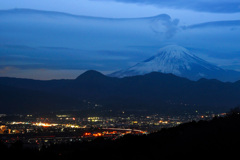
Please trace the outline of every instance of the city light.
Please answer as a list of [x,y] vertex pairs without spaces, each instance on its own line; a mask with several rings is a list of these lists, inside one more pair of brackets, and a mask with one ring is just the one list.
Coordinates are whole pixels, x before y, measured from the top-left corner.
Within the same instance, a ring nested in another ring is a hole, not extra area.
[[40,122],[38,123],[33,123],[33,125],[37,126],[48,127],[57,126],[59,124],[55,124],[45,123]]
[[[33,115],[21,115],[22,119],[21,121],[2,121],[2,124],[0,126],[0,134],[9,135],[10,138],[5,140],[6,143],[14,143],[19,135],[23,135],[29,133],[34,133],[28,139],[24,139],[25,143],[32,144],[36,144],[36,140],[38,145],[43,145],[41,144],[49,145],[49,143],[70,143],[78,141],[85,141],[83,140],[91,141],[99,137],[106,139],[115,140],[129,134],[132,135],[142,135],[147,134],[161,130],[163,128],[173,127],[186,122],[197,121],[201,120],[210,119],[216,116],[222,116],[226,115],[225,113],[219,114],[197,114],[189,115],[191,114],[186,114],[182,116],[166,116],[157,114],[141,116],[141,115],[128,114],[120,112],[122,113],[116,116],[104,117],[96,117],[92,116],[86,117],[79,117],[75,115],[74,116],[70,114],[53,115],[50,117],[45,117]],[[15,138],[11,140],[11,136]],[[56,135],[62,135],[60,137]]]

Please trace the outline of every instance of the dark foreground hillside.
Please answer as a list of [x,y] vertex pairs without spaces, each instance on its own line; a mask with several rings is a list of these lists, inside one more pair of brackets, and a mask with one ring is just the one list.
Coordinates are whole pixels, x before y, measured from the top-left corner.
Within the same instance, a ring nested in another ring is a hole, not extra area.
[[69,144],[53,145],[47,148],[43,148],[40,152],[38,151],[26,150],[22,149],[20,141],[8,149],[1,143],[1,152],[10,157],[13,156],[22,157],[25,159],[31,158],[38,159],[76,159],[116,159],[114,160],[127,159],[171,159],[175,158],[182,159],[208,159],[213,158],[215,159],[220,158],[228,159],[239,155],[240,143],[240,116],[239,112],[234,112],[226,116],[215,118],[210,121],[191,122],[174,127],[175,128],[164,129],[158,132],[143,136],[133,136],[129,135],[114,141],[99,139],[97,139],[91,142],[85,142]]

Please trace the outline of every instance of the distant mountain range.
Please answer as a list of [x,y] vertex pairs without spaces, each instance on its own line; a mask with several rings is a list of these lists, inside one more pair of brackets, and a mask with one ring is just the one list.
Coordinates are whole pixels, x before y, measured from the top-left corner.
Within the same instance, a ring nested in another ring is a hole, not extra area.
[[202,78],[213,79],[217,79],[223,81],[228,81],[232,82],[240,80],[240,72],[235,71],[231,70],[225,70],[210,63],[198,57],[193,54],[187,49],[180,46],[174,45],[170,45],[165,47],[161,48],[158,54],[154,56],[129,68],[112,73],[110,76],[115,77],[120,77],[118,78],[140,75],[142,75],[153,72],[170,73],[178,76],[187,78],[191,80],[198,80]]
[[92,104],[101,104],[102,109],[121,110],[141,110],[165,113],[174,113],[195,112],[196,110],[204,112],[209,111],[226,111],[240,104],[240,81],[233,83],[226,83],[216,80],[201,79],[197,81],[193,81],[170,74],[165,74],[157,72],[153,72],[145,75],[120,78],[108,77],[96,71],[90,70],[73,80],[57,80],[43,81],[26,79],[10,78],[0,78],[0,86],[1,90],[0,99],[0,112],[5,113],[22,112],[51,111],[63,109],[83,109],[89,104],[85,102],[95,102]]

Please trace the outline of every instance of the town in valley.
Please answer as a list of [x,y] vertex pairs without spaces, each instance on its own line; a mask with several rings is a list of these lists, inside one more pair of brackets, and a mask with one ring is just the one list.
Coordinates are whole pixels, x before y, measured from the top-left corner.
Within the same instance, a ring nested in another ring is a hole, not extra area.
[[183,123],[204,120],[209,120],[215,117],[224,116],[226,113],[213,114],[215,113],[208,112],[201,114],[197,111],[193,114],[186,113],[182,115],[171,116],[159,114],[149,114],[129,113],[125,111],[122,111],[110,116],[88,116],[78,115],[72,112],[71,113],[67,112],[43,114],[0,114],[0,138],[2,142],[9,146],[20,140],[25,148],[35,148],[40,149],[43,145],[47,147],[53,144],[70,143],[86,141],[90,141],[100,137],[106,139],[114,140],[128,134],[137,135],[142,135],[147,134],[161,130],[163,128],[173,127]]

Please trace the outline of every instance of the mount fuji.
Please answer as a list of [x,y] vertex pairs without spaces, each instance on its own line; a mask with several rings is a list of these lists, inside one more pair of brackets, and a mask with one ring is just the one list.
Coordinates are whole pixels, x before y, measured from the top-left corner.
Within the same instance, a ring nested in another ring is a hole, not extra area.
[[160,49],[158,54],[154,56],[129,68],[115,72],[108,76],[121,78],[139,75],[144,75],[153,72],[170,73],[180,77],[184,77],[193,80],[198,80],[202,78],[211,79],[217,79],[221,81],[228,82],[226,81],[232,82],[240,80],[240,72],[235,71],[231,70],[225,70],[206,61],[196,56],[185,48],[180,46],[174,45],[170,45]]

